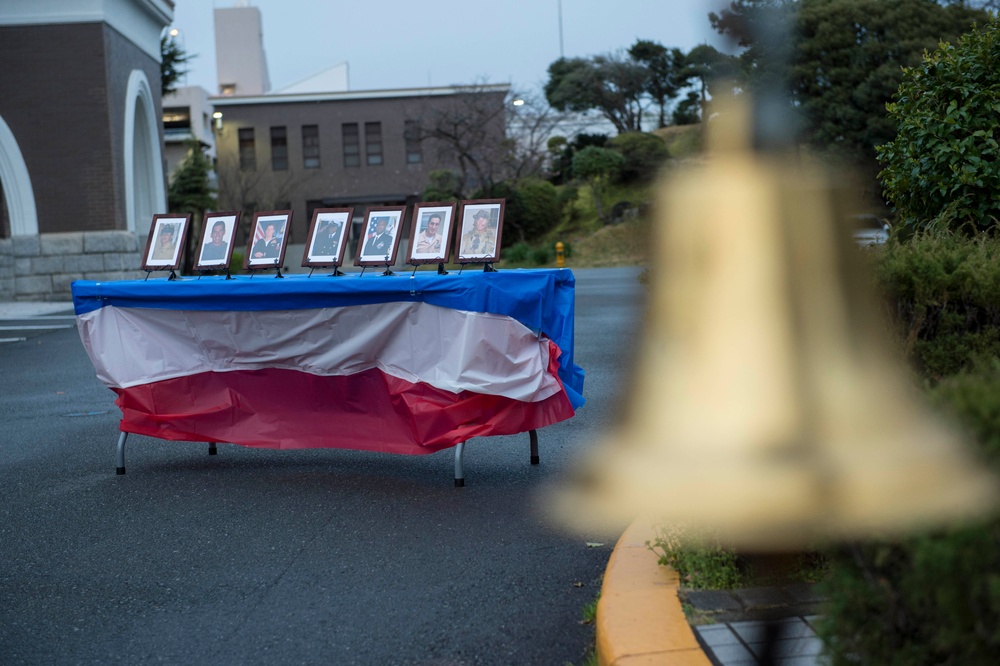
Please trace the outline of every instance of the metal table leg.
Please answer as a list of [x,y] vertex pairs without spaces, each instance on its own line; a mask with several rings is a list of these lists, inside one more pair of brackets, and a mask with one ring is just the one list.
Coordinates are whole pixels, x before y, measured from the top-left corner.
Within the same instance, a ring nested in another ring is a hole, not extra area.
[[539,464],[538,438],[536,430],[533,429],[529,431],[530,447],[530,462],[533,466]]
[[463,462],[464,446],[465,442],[461,442],[455,446],[455,487],[464,487],[465,483],[464,475]]
[[116,472],[117,475],[122,475],[126,474],[124,448],[128,433],[124,432],[121,432],[117,445]]

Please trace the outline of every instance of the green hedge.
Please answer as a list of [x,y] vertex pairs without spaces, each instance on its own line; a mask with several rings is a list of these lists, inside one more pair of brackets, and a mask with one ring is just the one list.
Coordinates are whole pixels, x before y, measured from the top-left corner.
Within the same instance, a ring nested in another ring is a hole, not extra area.
[[876,282],[885,295],[887,308],[893,318],[903,351],[919,373],[932,383],[961,371],[971,369],[979,358],[1000,357],[1000,242],[993,238],[980,237],[972,240],[950,235],[935,236],[921,235],[905,243],[892,243],[873,253]]
[[[1000,518],[923,534],[899,541],[848,545],[831,555],[830,573],[822,585],[830,603],[820,629],[834,664],[993,664],[1000,653]],[[1000,367],[997,328],[1000,323],[1000,266],[997,240],[982,238],[971,240],[954,237],[921,237],[904,244],[890,244],[873,254],[876,279],[895,318],[899,339],[928,387],[930,400],[965,426],[982,459],[1000,474]]]

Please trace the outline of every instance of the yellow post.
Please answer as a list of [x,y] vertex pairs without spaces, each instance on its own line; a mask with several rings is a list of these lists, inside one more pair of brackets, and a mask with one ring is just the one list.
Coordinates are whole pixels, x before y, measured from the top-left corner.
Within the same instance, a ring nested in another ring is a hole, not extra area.
[[556,267],[561,268],[566,266],[564,249],[566,248],[562,242],[558,242],[555,244],[556,258]]

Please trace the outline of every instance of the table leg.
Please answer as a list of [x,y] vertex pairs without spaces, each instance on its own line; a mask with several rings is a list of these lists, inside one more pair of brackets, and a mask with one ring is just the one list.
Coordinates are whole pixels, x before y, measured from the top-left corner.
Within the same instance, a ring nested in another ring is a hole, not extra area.
[[463,466],[464,442],[461,442],[455,446],[455,487],[464,487],[465,483]]
[[530,462],[533,466],[539,464],[538,438],[536,430],[533,429],[529,431],[530,447]]
[[116,475],[123,475],[126,473],[125,464],[125,457],[124,452],[125,444],[128,434],[125,432],[121,432],[117,445],[116,470]]

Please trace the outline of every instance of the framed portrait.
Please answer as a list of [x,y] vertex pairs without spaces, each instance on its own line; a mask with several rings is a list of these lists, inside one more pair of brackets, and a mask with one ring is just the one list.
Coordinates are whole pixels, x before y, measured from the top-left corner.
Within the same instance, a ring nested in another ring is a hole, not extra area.
[[254,269],[281,268],[289,235],[292,211],[255,212],[249,235],[244,264],[244,269]]
[[418,203],[414,209],[411,226],[408,263],[415,265],[430,263],[446,263],[450,257],[452,242],[452,228],[457,204],[453,202]]
[[354,262],[356,266],[386,266],[395,263],[406,206],[392,207],[369,208],[366,212],[362,235],[359,240],[356,258]]
[[458,231],[458,242],[457,263],[492,263],[499,260],[505,199],[462,200],[459,217],[461,221]]
[[229,212],[210,212],[205,215],[202,237],[199,245],[197,258],[194,268],[200,270],[223,269],[228,268],[233,251],[233,241],[239,223],[240,211],[231,211]]
[[191,214],[157,214],[153,217],[143,257],[142,270],[150,271],[157,270],[174,270],[180,267],[182,252],[191,218]]
[[305,267],[337,267],[342,265],[353,214],[353,208],[319,208],[314,210],[301,265]]

